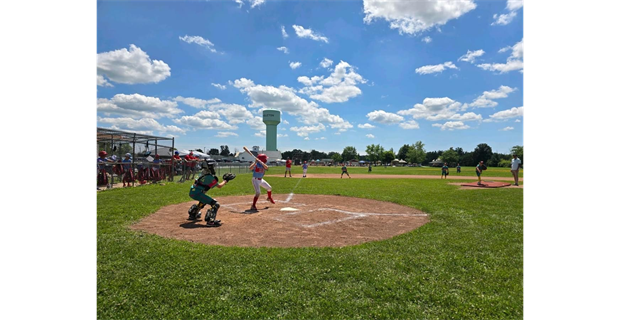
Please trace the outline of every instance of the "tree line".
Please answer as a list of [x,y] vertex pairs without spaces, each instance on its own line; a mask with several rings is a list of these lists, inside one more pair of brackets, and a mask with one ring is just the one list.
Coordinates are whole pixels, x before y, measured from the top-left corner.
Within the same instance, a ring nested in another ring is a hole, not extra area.
[[343,162],[347,162],[353,160],[370,162],[375,164],[379,162],[384,163],[391,163],[392,159],[404,160],[408,163],[413,164],[427,165],[431,162],[438,159],[443,162],[447,162],[449,166],[455,166],[459,164],[462,166],[475,166],[482,160],[487,166],[496,167],[509,167],[511,163],[512,154],[517,154],[523,163],[523,146],[513,146],[509,154],[505,154],[493,152],[492,148],[486,143],[478,144],[476,148],[471,152],[467,152],[459,147],[451,147],[447,150],[425,151],[424,144],[420,140],[410,145],[405,143],[396,153],[393,148],[387,150],[379,144],[371,144],[366,147],[366,155],[360,155],[354,146],[348,146],[343,149],[342,153],[334,152],[325,153],[314,149],[308,152],[297,149],[282,152],[282,159],[290,158],[295,160],[306,161],[321,159],[331,159],[338,163]]

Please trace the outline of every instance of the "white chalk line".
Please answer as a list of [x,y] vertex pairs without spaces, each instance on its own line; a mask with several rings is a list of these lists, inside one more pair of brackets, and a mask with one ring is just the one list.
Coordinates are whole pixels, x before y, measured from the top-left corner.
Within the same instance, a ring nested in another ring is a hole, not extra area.
[[301,182],[302,178],[299,178],[297,183],[290,193],[287,198],[284,202],[284,203],[288,203],[293,197],[294,195],[293,191],[296,189],[300,182]]
[[[274,217],[273,219],[278,221],[290,223],[296,225],[307,228],[313,228],[319,226],[332,224],[348,220],[354,219],[358,219],[363,218],[369,216],[396,216],[419,217],[425,217],[429,215],[425,214],[412,214],[390,213],[381,213],[359,212],[353,212],[331,208],[318,208],[320,209],[308,210],[309,211],[290,212],[278,217]],[[284,220],[281,216],[297,215],[303,213],[310,213],[316,211],[334,211],[350,215],[349,217],[342,218],[338,219],[325,221],[313,224],[306,224],[296,223]]]

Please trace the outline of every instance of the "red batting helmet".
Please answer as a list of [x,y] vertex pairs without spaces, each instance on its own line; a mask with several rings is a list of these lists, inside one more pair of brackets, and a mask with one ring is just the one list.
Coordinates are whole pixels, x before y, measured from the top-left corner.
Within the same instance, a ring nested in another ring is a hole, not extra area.
[[105,151],[100,151],[99,154],[100,157],[104,157],[107,156],[107,152]]
[[268,158],[265,154],[259,154],[257,157],[258,159],[264,163],[266,163]]

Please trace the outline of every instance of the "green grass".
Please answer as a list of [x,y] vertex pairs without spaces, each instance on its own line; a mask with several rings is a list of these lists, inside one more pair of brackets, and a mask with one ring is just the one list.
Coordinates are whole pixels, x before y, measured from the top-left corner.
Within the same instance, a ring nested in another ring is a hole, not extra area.
[[[385,167],[380,166],[372,168],[372,172],[368,172],[368,167],[347,167],[349,174],[378,174],[401,175],[432,175],[441,176],[441,168],[423,167]],[[483,177],[512,177],[510,168],[490,167],[483,173]],[[308,174],[341,174],[341,167],[310,166],[308,169]],[[460,175],[456,173],[456,168],[449,168],[450,177],[464,176],[465,177],[476,177],[475,167],[462,167]],[[284,176],[285,166],[272,166],[265,174],[276,176]],[[293,175],[297,174],[299,175],[303,174],[303,169],[299,166],[293,166],[291,171]],[[519,176],[524,177],[522,168],[519,172]]]
[[[190,183],[143,186],[139,188],[109,190],[98,193],[97,260],[97,316],[102,319],[257,319],[261,318],[314,319],[522,319],[523,312],[523,189],[462,190],[441,180],[303,179],[293,192],[301,194],[335,194],[388,201],[417,208],[430,213],[431,222],[416,230],[390,239],[341,248],[248,248],[211,246],[163,238],[146,233],[130,231],[128,226],[165,205],[190,201],[188,195]],[[253,194],[249,174],[243,174],[225,187],[209,193],[215,196]],[[275,193],[289,194],[300,180],[268,177]]]

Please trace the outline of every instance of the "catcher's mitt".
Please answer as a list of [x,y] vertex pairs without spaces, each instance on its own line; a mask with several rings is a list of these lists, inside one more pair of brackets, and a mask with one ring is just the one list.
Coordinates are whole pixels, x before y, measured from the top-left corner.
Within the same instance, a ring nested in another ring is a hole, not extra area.
[[482,170],[487,170],[487,166],[486,165],[482,165],[480,166]]
[[227,181],[227,182],[232,180],[236,178],[236,175],[232,173],[225,173],[222,177],[223,180]]

